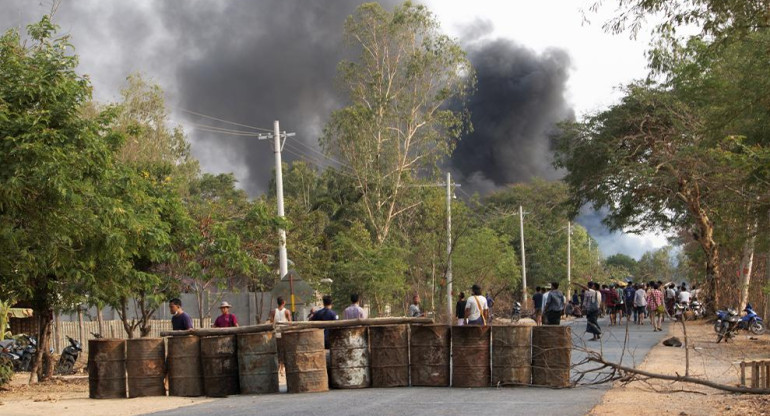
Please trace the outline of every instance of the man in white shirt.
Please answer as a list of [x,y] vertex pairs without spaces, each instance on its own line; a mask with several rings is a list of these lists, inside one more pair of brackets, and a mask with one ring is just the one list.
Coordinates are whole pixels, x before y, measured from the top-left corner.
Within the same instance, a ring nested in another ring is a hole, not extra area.
[[465,316],[469,325],[481,325],[485,326],[489,324],[488,320],[489,318],[489,311],[486,299],[485,297],[481,295],[481,289],[479,285],[475,284],[472,287],[472,296],[469,297],[466,303],[465,312]]
[[683,283],[678,297],[678,301],[682,304],[689,304],[690,300],[690,292],[688,292],[685,284]]

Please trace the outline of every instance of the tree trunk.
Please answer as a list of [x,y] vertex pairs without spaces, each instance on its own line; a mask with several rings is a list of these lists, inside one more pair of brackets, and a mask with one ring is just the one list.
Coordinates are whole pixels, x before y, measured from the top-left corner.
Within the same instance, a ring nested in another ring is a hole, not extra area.
[[101,306],[97,305],[96,307],[97,311],[97,316],[98,328],[99,334],[104,334],[104,328],[103,315]]
[[757,222],[755,220],[753,226],[748,227],[749,234],[747,239],[744,244],[740,266],[740,311],[744,310],[748,303],[749,289],[753,265],[755,243],[756,237]]
[[38,328],[38,332],[37,336],[38,342],[37,351],[33,359],[33,364],[30,373],[29,384],[39,381],[44,381],[48,379],[52,376],[53,369],[50,348],[51,323],[53,316],[53,311],[51,307],[47,306],[34,308],[34,314],[37,318]]

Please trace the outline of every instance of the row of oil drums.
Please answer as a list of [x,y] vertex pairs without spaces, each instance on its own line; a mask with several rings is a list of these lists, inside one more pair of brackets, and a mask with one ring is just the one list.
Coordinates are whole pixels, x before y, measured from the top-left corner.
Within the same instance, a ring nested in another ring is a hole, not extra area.
[[278,392],[278,357],[285,363],[287,389],[289,393],[326,391],[330,388],[346,388],[425,386],[485,387],[492,385],[530,385],[565,387],[570,384],[571,336],[569,327],[551,326],[530,327],[524,326],[461,326],[401,324],[391,325],[330,328],[326,330],[330,349],[324,350],[324,329],[285,330],[277,340],[273,331],[245,334],[199,337],[194,335],[169,337],[166,344],[162,338],[146,338],[126,340],[89,340],[89,390],[91,398],[135,397],[166,394],[166,376],[169,396],[205,396],[220,397],[235,394],[261,394]]

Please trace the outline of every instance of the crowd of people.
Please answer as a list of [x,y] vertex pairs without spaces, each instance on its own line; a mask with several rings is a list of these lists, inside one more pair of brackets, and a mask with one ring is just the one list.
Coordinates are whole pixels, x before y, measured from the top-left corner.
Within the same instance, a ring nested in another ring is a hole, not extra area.
[[586,286],[580,285],[580,289],[575,291],[570,300],[564,302],[565,298],[556,281],[548,288],[536,287],[533,297],[536,324],[559,325],[562,315],[587,318],[586,331],[592,335],[591,341],[601,339],[602,331],[598,321],[598,317],[609,316],[609,326],[620,325],[624,316],[627,322],[633,321],[636,325],[644,325],[647,318],[654,331],[662,331],[662,323],[666,317],[674,318],[676,303],[687,305],[697,296],[697,287],[691,293],[684,282],[678,286],[673,283],[665,284],[660,281],[651,281],[647,283],[634,283],[630,281],[624,284],[619,282],[608,285],[590,281]]

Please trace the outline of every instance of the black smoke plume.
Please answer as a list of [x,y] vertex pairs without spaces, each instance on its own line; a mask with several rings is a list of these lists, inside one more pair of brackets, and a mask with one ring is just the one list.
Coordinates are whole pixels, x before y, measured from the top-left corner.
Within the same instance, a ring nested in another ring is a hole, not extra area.
[[535,176],[548,179],[557,179],[560,175],[552,166],[551,138],[558,122],[575,117],[565,98],[566,83],[569,75],[570,60],[565,50],[551,49],[539,54],[510,40],[499,39],[492,41],[481,41],[466,46],[470,59],[477,71],[478,89],[469,104],[474,131],[460,141],[452,157],[452,164],[474,191],[483,193],[507,184],[525,181]]
[[[274,120],[280,120],[282,130],[298,133],[285,148],[284,160],[311,159],[318,164],[335,164],[319,154],[317,140],[329,114],[346,103],[335,86],[336,66],[347,54],[343,40],[343,23],[361,2],[357,0],[313,1],[309,0],[213,1],[166,0],[145,2],[123,1],[63,1],[53,19],[71,39],[81,59],[80,71],[91,76],[97,100],[117,101],[120,86],[129,72],[142,71],[166,90],[176,121],[209,125],[238,130],[250,129],[193,116],[180,110],[187,109],[248,125],[272,130]],[[204,170],[212,172],[234,172],[245,190],[253,196],[266,191],[274,164],[272,144],[250,137],[234,136],[187,129],[192,142],[193,154],[200,160]],[[50,2],[32,2],[28,0],[11,0],[0,3],[0,30],[23,26],[37,21],[50,10]],[[383,7],[392,8],[396,1],[385,1]],[[315,150],[298,145],[297,140]]]

